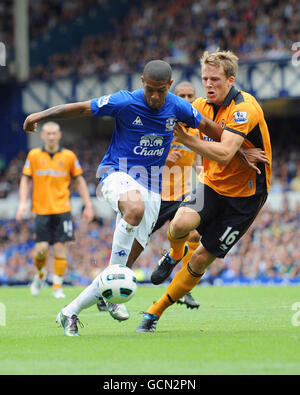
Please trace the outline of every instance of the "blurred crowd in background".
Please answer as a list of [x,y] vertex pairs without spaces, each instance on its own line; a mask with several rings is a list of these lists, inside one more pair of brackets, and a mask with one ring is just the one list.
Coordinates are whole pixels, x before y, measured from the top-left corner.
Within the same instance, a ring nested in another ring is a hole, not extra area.
[[[273,142],[272,148],[273,152],[272,174],[271,191],[282,192],[292,191],[296,192],[300,192],[300,153],[297,145],[290,145],[286,142],[284,148],[280,145]],[[76,153],[83,169],[85,178],[87,182],[88,188],[91,196],[96,196],[97,181],[96,176],[97,167],[105,153],[109,144],[109,140],[97,140],[93,137],[93,145],[86,139],[82,138],[70,144],[63,144],[64,147],[70,149]],[[0,159],[0,198],[8,198],[13,197],[18,198],[18,191],[20,175],[26,159],[26,152],[20,152],[17,156],[13,158],[8,165]],[[71,192],[73,196],[78,196],[74,185],[71,183]]]
[[[292,44],[300,41],[300,3],[295,0],[251,0],[247,1],[227,0],[167,0],[163,1],[151,0],[131,3],[127,0],[121,0],[127,4],[127,17],[110,19],[110,31],[84,37],[82,41],[63,53],[52,54],[46,63],[31,68],[30,78],[53,78],[88,75],[98,73],[130,72],[140,70],[147,61],[154,58],[167,60],[173,65],[181,65],[194,67],[199,65],[199,58],[205,50],[214,51],[218,48],[233,50],[241,60],[253,60],[290,58],[292,54]],[[111,6],[108,0],[50,0],[46,2],[41,0],[30,0],[30,41],[73,20],[75,24],[78,17],[82,19],[86,12]],[[12,0],[4,0],[0,8],[0,24],[3,30],[0,40],[13,46],[12,19]]]
[[[279,211],[274,211],[266,204],[261,213],[247,233],[228,255],[224,260],[218,259],[208,270],[203,280],[213,284],[216,280],[229,281],[236,279],[286,279],[300,279],[300,203],[295,207],[290,207],[286,200]],[[76,230],[76,241],[69,243],[68,254],[68,274],[65,280],[73,284],[88,284],[100,270],[108,265],[115,219],[96,218],[91,224],[87,226],[80,222],[79,218],[75,218]],[[34,244],[34,232],[33,219],[28,220],[18,223],[14,220],[5,218],[3,211],[0,215],[0,282],[26,283],[31,280],[35,270],[32,259],[32,251]],[[273,149],[274,155],[272,184],[271,189],[282,192],[290,190],[300,191],[300,158],[295,149],[287,149],[283,151],[276,145]],[[91,196],[95,196],[97,182],[95,175],[98,160],[100,161],[106,149],[108,142],[99,141],[89,145],[88,140],[82,140],[66,146],[71,149],[77,154],[82,166]],[[151,272],[164,251],[168,249],[169,245],[166,236],[167,224],[152,236],[150,243],[136,264],[136,268],[140,279],[145,281],[149,280]],[[22,152],[1,172],[0,193],[2,198],[18,198],[18,187],[21,173],[26,157],[26,153]],[[48,266],[51,274],[52,266],[51,251]],[[75,190],[71,184],[72,195],[76,197]],[[91,157],[97,159],[90,161]]]
[[214,51],[218,48],[223,49],[231,49],[239,56],[240,60],[277,59],[290,56],[292,43],[300,40],[300,4],[295,0],[286,1],[270,0],[240,2],[232,0],[177,0],[157,1],[145,0],[139,6],[129,7],[128,14],[122,21],[115,19],[111,21],[113,25],[113,32],[87,37],[79,46],[75,46],[66,53],[51,55],[47,67],[40,65],[31,69],[31,77],[48,78],[66,77],[73,75],[87,75],[97,73],[131,72],[142,69],[144,64],[151,59],[165,59],[173,65],[199,66],[199,59],[204,50]]

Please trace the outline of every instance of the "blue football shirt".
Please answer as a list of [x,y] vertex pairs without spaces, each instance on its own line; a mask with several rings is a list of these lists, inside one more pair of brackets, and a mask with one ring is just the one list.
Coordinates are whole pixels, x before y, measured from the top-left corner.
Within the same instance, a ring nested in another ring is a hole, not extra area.
[[201,120],[201,113],[187,101],[169,92],[166,97],[165,105],[159,110],[150,108],[146,103],[144,96],[144,89],[131,92],[123,91],[93,99],[90,104],[93,116],[111,116],[115,118],[115,124],[112,138],[108,149],[97,170],[97,178],[101,181],[108,175],[115,171],[123,171],[132,176],[135,180],[148,189],[160,193],[163,168],[173,139],[173,129],[176,121],[185,122],[188,127],[197,128]]

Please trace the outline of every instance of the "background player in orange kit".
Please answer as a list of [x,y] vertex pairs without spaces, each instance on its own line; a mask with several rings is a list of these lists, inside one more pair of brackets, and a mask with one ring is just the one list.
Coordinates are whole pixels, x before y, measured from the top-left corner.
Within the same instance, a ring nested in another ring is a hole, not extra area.
[[94,216],[89,194],[86,183],[82,175],[82,169],[75,154],[71,151],[60,146],[60,141],[62,134],[59,125],[54,122],[48,122],[43,125],[40,135],[44,143],[44,147],[33,149],[29,152],[24,166],[19,189],[20,201],[15,219],[20,220],[28,215],[29,209],[27,203],[30,191],[31,179],[33,184],[32,203],[32,211],[36,214],[35,221],[36,240],[34,251],[34,262],[38,272],[34,277],[31,287],[31,295],[38,295],[46,279],[46,267],[49,245],[53,244],[54,254],[53,296],[57,298],[65,298],[62,288],[63,278],[67,266],[66,251],[66,242],[74,239],[73,226],[71,215],[70,193],[69,189],[71,178],[75,178],[78,190],[84,202],[83,219],[90,223]]

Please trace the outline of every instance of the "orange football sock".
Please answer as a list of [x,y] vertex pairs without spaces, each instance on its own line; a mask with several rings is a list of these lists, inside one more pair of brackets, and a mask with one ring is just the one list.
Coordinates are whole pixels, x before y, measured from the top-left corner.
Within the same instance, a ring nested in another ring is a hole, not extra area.
[[195,250],[199,247],[200,243],[200,241],[198,242],[193,242],[187,241],[189,248],[187,255],[183,258],[182,259],[182,266],[186,266],[189,262]]
[[163,296],[155,303],[148,309],[147,313],[154,314],[160,317],[166,308],[170,306],[181,298],[194,288],[200,281],[204,273],[200,274],[193,272],[188,263],[175,275],[172,281]]
[[64,275],[66,268],[67,264],[67,260],[64,258],[59,258],[55,257],[54,260],[54,274],[61,277]]
[[184,254],[185,247],[185,243],[189,238],[189,233],[185,236],[181,238],[173,238],[170,233],[170,226],[167,233],[167,236],[171,247],[170,254],[170,255],[173,259],[178,260],[182,259],[182,258]]
[[62,287],[63,279],[64,274],[66,269],[67,264],[67,260],[64,258],[59,258],[55,257],[54,260],[54,267],[53,286],[53,290],[55,290]]
[[47,257],[46,257],[42,259],[37,259],[35,256],[34,259],[34,263],[38,271],[38,275],[40,279],[44,278],[44,277],[46,273],[45,266],[47,261]]

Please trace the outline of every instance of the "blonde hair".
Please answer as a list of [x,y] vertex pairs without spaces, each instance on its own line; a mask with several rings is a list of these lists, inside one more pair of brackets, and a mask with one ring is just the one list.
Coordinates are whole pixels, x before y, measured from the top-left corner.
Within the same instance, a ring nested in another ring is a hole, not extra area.
[[213,65],[217,67],[223,67],[224,72],[226,77],[228,78],[232,76],[236,77],[238,69],[238,58],[233,52],[228,50],[229,51],[217,51],[213,53],[209,53],[206,50],[200,60],[201,66],[205,64]]

